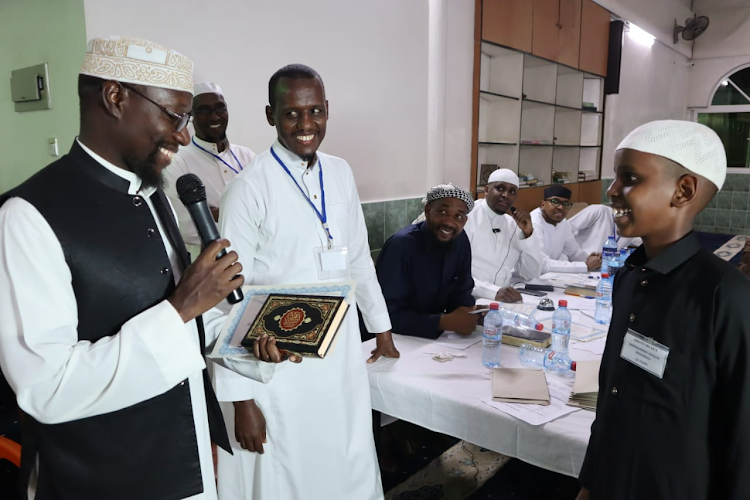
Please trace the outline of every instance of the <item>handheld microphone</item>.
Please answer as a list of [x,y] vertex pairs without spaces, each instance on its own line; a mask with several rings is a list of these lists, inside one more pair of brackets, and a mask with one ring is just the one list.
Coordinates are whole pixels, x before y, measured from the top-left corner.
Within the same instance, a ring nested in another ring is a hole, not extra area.
[[[197,175],[192,174],[186,174],[177,179],[176,184],[176,189],[180,199],[187,209],[194,223],[202,243],[204,249],[214,241],[220,238],[219,233],[206,200],[205,186]],[[228,303],[235,304],[243,300],[244,296],[240,289],[236,289],[227,296]],[[222,258],[227,252],[223,248],[218,254],[216,258]]]
[[511,206],[510,209],[511,213],[513,214],[518,210],[513,206]]

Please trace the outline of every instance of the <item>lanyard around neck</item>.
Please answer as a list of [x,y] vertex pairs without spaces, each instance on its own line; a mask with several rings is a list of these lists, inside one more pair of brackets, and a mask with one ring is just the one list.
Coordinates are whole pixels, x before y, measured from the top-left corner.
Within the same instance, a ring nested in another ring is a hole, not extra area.
[[194,145],[206,153],[212,156],[223,163],[229,168],[237,174],[244,169],[242,165],[234,153],[231,149],[231,146],[227,146],[230,152],[236,161],[239,168],[239,171],[232,167],[232,166],[219,156],[209,151],[201,146],[195,142],[194,138],[193,136],[192,141]]
[[616,242],[619,242],[619,240],[621,236],[617,234],[616,229],[616,225],[614,215],[612,217],[613,228],[612,235]]
[[292,180],[298,189],[308,202],[321,222],[322,226],[325,231],[328,238],[328,248],[333,249],[333,239],[327,221],[327,217],[325,201],[325,193],[323,179],[322,161],[318,160],[319,164],[319,178],[321,193],[321,199],[322,213],[317,208],[310,199],[293,176],[287,167],[271,147],[270,151],[272,155]]

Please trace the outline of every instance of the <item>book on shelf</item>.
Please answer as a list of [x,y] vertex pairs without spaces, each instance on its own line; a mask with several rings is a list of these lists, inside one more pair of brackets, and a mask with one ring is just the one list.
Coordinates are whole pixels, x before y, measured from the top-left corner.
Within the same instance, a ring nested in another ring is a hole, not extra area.
[[276,338],[276,346],[297,355],[324,358],[329,350],[348,308],[344,297],[270,293],[241,342],[242,346],[251,351],[255,341],[264,334]]
[[582,104],[582,108],[585,110],[597,111],[597,106],[592,102],[583,102]]
[[519,179],[528,181],[529,180],[534,180],[535,178],[535,176],[531,173],[520,173],[519,175]]
[[478,180],[479,185],[484,186],[489,182],[489,178],[492,172],[498,169],[498,164],[481,164],[480,169],[479,182]]

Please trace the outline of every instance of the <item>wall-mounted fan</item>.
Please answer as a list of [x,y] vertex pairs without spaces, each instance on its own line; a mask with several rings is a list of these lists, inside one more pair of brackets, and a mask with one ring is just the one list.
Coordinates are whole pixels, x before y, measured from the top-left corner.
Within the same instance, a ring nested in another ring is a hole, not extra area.
[[694,18],[688,18],[685,22],[685,26],[678,25],[676,19],[675,22],[673,38],[674,43],[677,43],[679,39],[679,34],[681,33],[684,40],[689,41],[693,40],[699,36],[705,31],[709,24],[709,18],[706,16],[699,16],[695,15]]

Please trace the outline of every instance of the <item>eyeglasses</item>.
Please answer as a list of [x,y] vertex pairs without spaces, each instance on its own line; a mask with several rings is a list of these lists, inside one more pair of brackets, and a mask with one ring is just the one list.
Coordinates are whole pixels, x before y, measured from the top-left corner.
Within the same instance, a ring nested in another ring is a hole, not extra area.
[[207,106],[202,106],[194,110],[195,115],[199,115],[208,116],[214,112],[218,115],[222,115],[228,112],[228,107],[224,104],[220,104],[213,107]]
[[562,205],[564,208],[568,209],[572,207],[573,203],[569,201],[563,201],[557,198],[552,198],[545,200],[546,201],[557,207]]
[[145,95],[134,88],[130,86],[120,82],[120,85],[132,91],[143,98],[152,103],[177,122],[175,129],[175,132],[181,132],[189,122],[191,116],[190,113],[179,114],[171,111],[154,101]]

